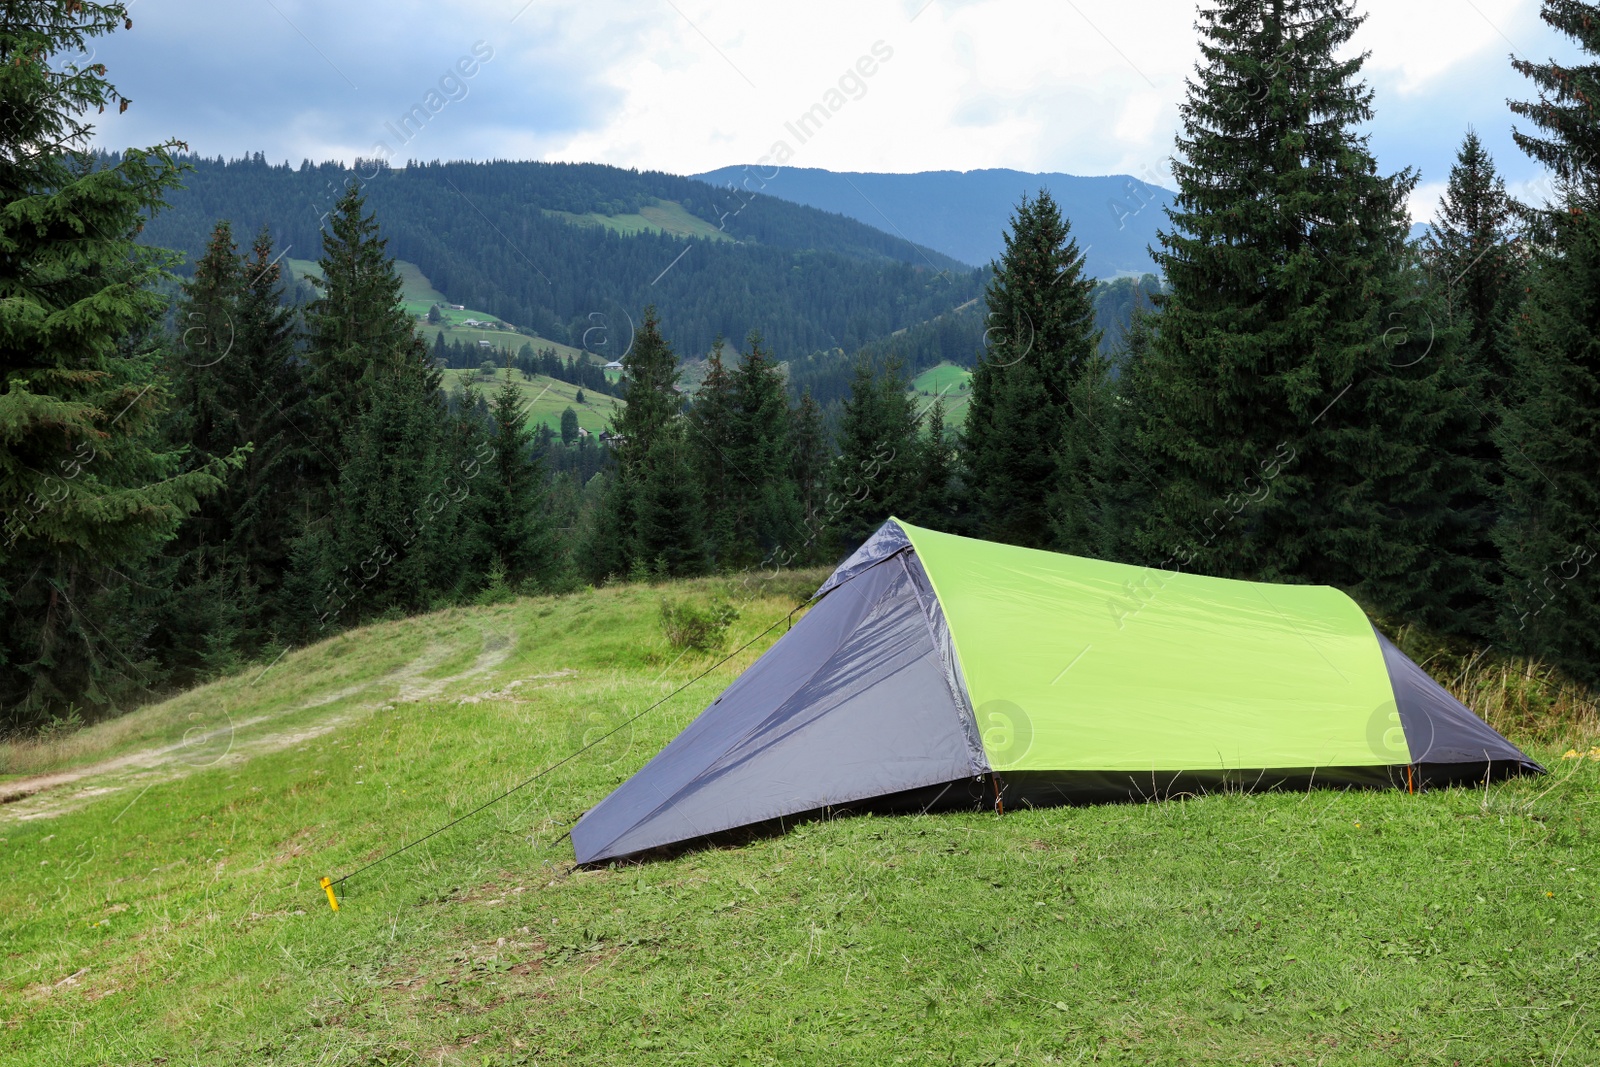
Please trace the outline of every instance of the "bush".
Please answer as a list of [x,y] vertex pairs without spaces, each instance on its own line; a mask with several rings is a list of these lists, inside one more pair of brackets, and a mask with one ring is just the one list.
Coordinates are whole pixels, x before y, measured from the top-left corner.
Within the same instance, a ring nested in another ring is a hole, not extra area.
[[724,645],[728,628],[739,616],[738,610],[729,602],[717,597],[705,609],[688,602],[675,604],[662,599],[662,629],[669,643],[675,648],[706,653],[719,651]]

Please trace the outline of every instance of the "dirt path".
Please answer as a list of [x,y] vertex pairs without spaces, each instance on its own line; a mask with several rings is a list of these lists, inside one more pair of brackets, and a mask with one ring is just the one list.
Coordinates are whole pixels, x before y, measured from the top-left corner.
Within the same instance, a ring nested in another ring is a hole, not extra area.
[[[370,681],[342,688],[274,714],[242,719],[205,731],[193,730],[178,742],[142,750],[75,768],[0,783],[0,821],[26,821],[49,818],[78,808],[94,798],[138,786],[141,793],[158,782],[175,779],[223,762],[240,763],[256,756],[289,748],[337,729],[385,703],[415,702],[435,698],[452,684],[491,672],[508,658],[515,642],[505,635],[484,632],[483,649],[470,667],[454,675],[418,681],[444,658],[449,649],[431,649],[397,669]],[[398,684],[400,690],[391,702],[369,702],[294,729],[261,733],[252,728],[353,697],[373,688]],[[65,791],[62,787],[80,783],[84,787]]]

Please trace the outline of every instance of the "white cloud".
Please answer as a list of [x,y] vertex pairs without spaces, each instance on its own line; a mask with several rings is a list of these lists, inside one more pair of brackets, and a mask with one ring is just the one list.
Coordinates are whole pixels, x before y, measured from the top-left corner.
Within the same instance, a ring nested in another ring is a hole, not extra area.
[[[463,99],[452,101],[396,152],[398,158],[527,158],[600,162],[684,173],[758,160],[782,141],[798,166],[891,171],[996,167],[1091,174],[1163,175],[1178,124],[1178,109],[1198,54],[1193,0],[1077,0],[1053,5],[987,0],[819,0],[803,5],[730,5],[709,0],[558,2],[546,0],[457,0],[446,10],[422,0],[355,0],[342,4],[276,0],[277,9],[245,0],[167,0],[135,8],[135,29],[103,43],[113,78],[136,102],[127,116],[101,118],[101,143],[120,145],[180,136],[207,154],[265,151],[270,159],[346,158],[369,153],[384,134],[479,39],[495,49]],[[1479,126],[1504,166],[1521,166],[1501,130],[1511,125],[1502,100],[1528,92],[1505,62],[1506,38],[1537,56],[1553,50],[1551,36],[1536,19],[1537,0],[1366,0],[1369,19],[1352,46],[1372,52],[1366,74],[1378,92],[1374,142],[1386,171],[1417,163],[1430,181],[1441,178],[1467,121]],[[787,126],[828,101],[842,102],[803,144]],[[878,43],[893,54],[864,77],[854,67]]]
[[1443,182],[1432,182],[1418,185],[1413,191],[1407,202],[1407,209],[1413,223],[1429,223],[1433,221],[1440,201],[1448,186]]
[[1369,2],[1363,6],[1369,17],[1350,43],[1353,50],[1372,52],[1366,71],[1403,93],[1418,93],[1461,65],[1484,60],[1503,64],[1505,55],[1518,46],[1520,37],[1535,40],[1539,0],[1418,0]]

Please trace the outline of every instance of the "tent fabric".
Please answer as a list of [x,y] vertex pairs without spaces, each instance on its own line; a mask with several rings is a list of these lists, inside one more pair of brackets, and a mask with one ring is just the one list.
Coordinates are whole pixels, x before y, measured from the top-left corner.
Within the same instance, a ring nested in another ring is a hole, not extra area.
[[900,523],[892,521],[885,523],[835,569],[830,576],[813,595],[812,600],[819,598],[885,559],[911,548],[911,542]]
[[1392,684],[1395,706],[1388,728],[1398,725],[1405,735],[1412,763],[1426,767],[1457,764],[1504,764],[1515,770],[1540,772],[1544,770],[1469,710],[1375,629]]
[[823,599],[656,757],[573,826],[572,838],[579,863],[632,853],[782,816],[951,781],[983,772],[973,734],[954,698],[928,621],[907,568],[894,559],[874,565]]
[[908,533],[945,609],[992,765],[998,770],[1174,771],[1187,769],[1381,765],[1410,762],[1402,741],[1398,751],[1375,751],[1367,739],[1374,710],[1394,704],[1384,660],[1364,612],[1345,595],[1328,587],[1269,585],[1140,568],[910,528]]
[[1218,792],[1318,786],[1416,788],[1543,771],[1452,696],[1375,630],[1357,605],[1335,588],[1252,583],[1156,570],[972,540],[890,520],[839,566],[814,595],[812,609],[665,748],[577,823],[571,834],[579,863],[592,863],[809,812],[845,808],[893,811],[1158,799]]

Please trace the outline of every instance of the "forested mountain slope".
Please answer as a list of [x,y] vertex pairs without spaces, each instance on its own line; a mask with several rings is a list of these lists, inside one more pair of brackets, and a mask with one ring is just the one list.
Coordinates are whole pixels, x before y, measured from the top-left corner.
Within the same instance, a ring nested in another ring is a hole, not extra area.
[[393,169],[371,164],[271,165],[259,155],[237,161],[194,159],[184,186],[145,228],[142,240],[197,256],[216,218],[230,218],[242,234],[266,224],[293,257],[316,259],[323,220],[347,182],[359,180],[396,258],[415,263],[453,302],[481,308],[544,337],[578,346],[593,327],[623,328],[649,302],[659,306],[665,334],[682,355],[704,354],[718,333],[737,340],[758,329],[776,350],[786,353],[857,347],[967,302],[980,292],[979,274],[952,259],[850,219],[768,197],[740,198],[688,178],[589,164],[513,162],[420,164]]
[[1072,225],[1077,244],[1086,251],[1088,274],[1102,279],[1156,270],[1147,248],[1157,245],[1156,230],[1165,223],[1164,208],[1172,203],[1173,194],[1165,188],[1126,175],[1090,176],[997,169],[910,173],[832,172],[820,169],[731,166],[695,176],[715,185],[743,190],[746,197],[757,193],[848,216],[932,247],[969,264],[985,265],[1002,255],[1002,235],[1021,196],[1049,190]]

